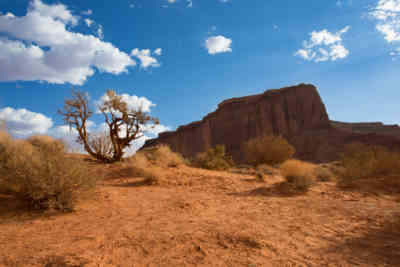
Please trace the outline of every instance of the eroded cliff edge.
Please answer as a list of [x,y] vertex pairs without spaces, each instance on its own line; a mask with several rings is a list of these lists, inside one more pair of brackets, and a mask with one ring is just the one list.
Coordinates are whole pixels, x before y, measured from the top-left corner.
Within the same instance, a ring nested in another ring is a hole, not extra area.
[[225,100],[219,104],[217,110],[204,117],[201,121],[197,121],[184,126],[180,126],[176,131],[161,133],[158,138],[146,141],[144,148],[163,143],[168,145],[174,150],[189,158],[194,157],[197,153],[205,151],[209,147],[214,147],[219,144],[224,144],[227,150],[233,157],[236,162],[243,162],[242,143],[250,139],[267,134],[283,135],[296,149],[296,157],[317,162],[335,160],[345,144],[349,142],[358,141],[366,143],[383,145],[393,148],[400,148],[400,138],[393,136],[384,136],[374,133],[366,133],[352,132],[332,124],[329,118],[325,107],[315,86],[308,84],[299,85],[277,89],[268,90],[261,94]]

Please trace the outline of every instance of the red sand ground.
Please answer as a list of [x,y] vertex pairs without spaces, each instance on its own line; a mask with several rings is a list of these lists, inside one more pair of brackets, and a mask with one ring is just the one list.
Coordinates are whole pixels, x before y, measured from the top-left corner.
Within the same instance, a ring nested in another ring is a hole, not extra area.
[[[170,185],[145,186],[139,178],[110,179],[99,183],[92,198],[81,201],[76,208],[76,212],[62,215],[42,215],[14,211],[15,201],[3,195],[0,199],[0,266],[249,266],[400,266],[400,177],[378,179],[354,191],[337,189],[334,182],[319,183],[303,195],[280,194],[278,185],[283,179],[279,177],[268,177],[266,182],[259,182],[253,176],[183,167],[165,169]],[[108,172],[116,171],[114,166]]]

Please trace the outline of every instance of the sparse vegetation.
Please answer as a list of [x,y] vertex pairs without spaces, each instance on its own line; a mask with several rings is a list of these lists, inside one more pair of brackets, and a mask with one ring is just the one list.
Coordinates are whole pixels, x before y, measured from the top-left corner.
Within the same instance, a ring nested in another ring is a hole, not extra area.
[[85,188],[89,188],[95,185],[94,177],[90,176],[88,167],[81,161],[66,156],[65,151],[65,145],[59,140],[54,139],[48,136],[33,136],[26,140],[12,138],[9,134],[4,131],[0,133],[0,191],[13,196],[24,203],[30,208],[39,210],[56,209],[63,211],[72,211],[78,191]]
[[292,159],[283,163],[280,167],[281,172],[283,176],[289,184],[293,185],[295,189],[302,191],[307,191],[311,185],[312,185],[316,182],[314,171],[315,166],[311,163],[305,162],[298,160]]
[[266,135],[260,138],[252,139],[248,141],[244,144],[245,157],[248,163],[254,166],[261,164],[267,164],[272,165],[279,164],[292,157],[295,152],[295,148],[287,142],[287,140],[281,136]]
[[140,109],[139,110],[129,109],[127,104],[115,91],[107,90],[107,100],[102,103],[98,108],[105,118],[105,122],[108,127],[107,134],[92,134],[87,131],[87,127],[88,119],[93,115],[93,111],[89,107],[88,95],[77,91],[73,91],[73,98],[65,101],[64,110],[57,111],[63,116],[64,121],[71,127],[75,128],[78,133],[78,142],[82,144],[87,152],[96,159],[106,163],[111,163],[122,160],[124,149],[130,146],[131,142],[143,136],[142,134],[146,126],[152,127],[160,122],[157,118],[151,117]]
[[223,145],[217,145],[214,149],[210,148],[205,152],[199,153],[196,157],[193,162],[193,165],[199,167],[207,169],[218,170],[226,170],[233,166],[234,164],[233,160],[232,160],[231,156],[227,155],[225,151],[225,146]]
[[353,143],[346,146],[345,151],[342,155],[341,160],[344,169],[341,176],[340,184],[348,184],[359,179],[382,175],[400,174],[400,153],[391,151],[384,147],[376,146],[370,146],[360,143]]

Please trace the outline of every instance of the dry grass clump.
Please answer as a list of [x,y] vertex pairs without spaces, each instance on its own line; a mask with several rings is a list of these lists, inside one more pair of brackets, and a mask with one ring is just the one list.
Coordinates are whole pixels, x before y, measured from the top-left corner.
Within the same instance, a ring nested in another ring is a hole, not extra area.
[[216,170],[226,170],[230,168],[234,165],[234,163],[231,157],[232,156],[227,155],[225,151],[225,146],[223,145],[217,145],[214,149],[210,148],[205,152],[199,153],[195,158],[192,163],[194,166],[207,169]]
[[391,151],[384,147],[378,146],[370,146],[360,143],[353,143],[346,146],[345,151],[342,155],[341,160],[344,169],[342,173],[340,183],[343,184],[349,184],[356,180],[364,178],[369,178],[374,176],[385,175],[400,174],[400,153]]
[[252,139],[244,143],[245,157],[248,163],[255,166],[261,164],[267,164],[272,165],[279,164],[292,157],[295,152],[295,148],[289,144],[287,140],[281,136],[266,135],[260,138]]
[[315,166],[313,164],[305,162],[299,160],[291,159],[283,163],[280,167],[281,173],[288,183],[294,186],[295,189],[301,191],[307,191],[311,185],[315,183],[316,179],[314,175],[314,170]]
[[177,166],[186,164],[186,163],[184,159],[181,155],[177,153],[172,151],[168,145],[162,144],[148,150],[146,154],[147,158],[152,162],[157,165],[161,167],[177,167]]
[[77,198],[77,192],[81,189],[93,187],[95,184],[94,176],[90,176],[89,169],[82,161],[68,157],[64,152],[65,147],[63,143],[48,136],[34,136],[26,140],[18,139],[14,139],[5,132],[0,132],[0,191],[6,192],[17,199],[26,203],[29,208],[38,210],[55,209],[63,211],[71,211]]
[[134,156],[129,159],[128,164],[131,169],[132,175],[133,176],[139,176],[145,178],[145,182],[150,185],[153,184],[158,184],[163,177],[163,168],[151,162],[148,158],[148,156],[146,152],[137,152]]

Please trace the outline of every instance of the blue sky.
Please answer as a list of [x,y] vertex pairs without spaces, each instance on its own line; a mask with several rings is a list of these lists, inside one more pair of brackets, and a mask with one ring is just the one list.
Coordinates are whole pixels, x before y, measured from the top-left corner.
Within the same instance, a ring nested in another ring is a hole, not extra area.
[[[149,138],[166,129],[173,129],[201,118],[216,109],[218,103],[228,98],[261,93],[265,90],[303,83],[311,83],[317,86],[331,119],[342,121],[381,121],[388,124],[400,124],[400,97],[398,68],[400,60],[400,0],[312,0],[304,1],[282,0],[267,1],[263,0],[242,1],[238,0],[130,0],[104,1],[0,0],[0,119],[4,119],[11,133],[20,136],[41,133],[62,137],[65,132],[62,120],[57,111],[74,88],[89,92],[93,104],[104,95],[107,89],[113,89],[124,95],[133,108],[142,103],[163,125],[149,133]],[[92,118],[94,130],[100,127],[103,119],[98,114]]]

